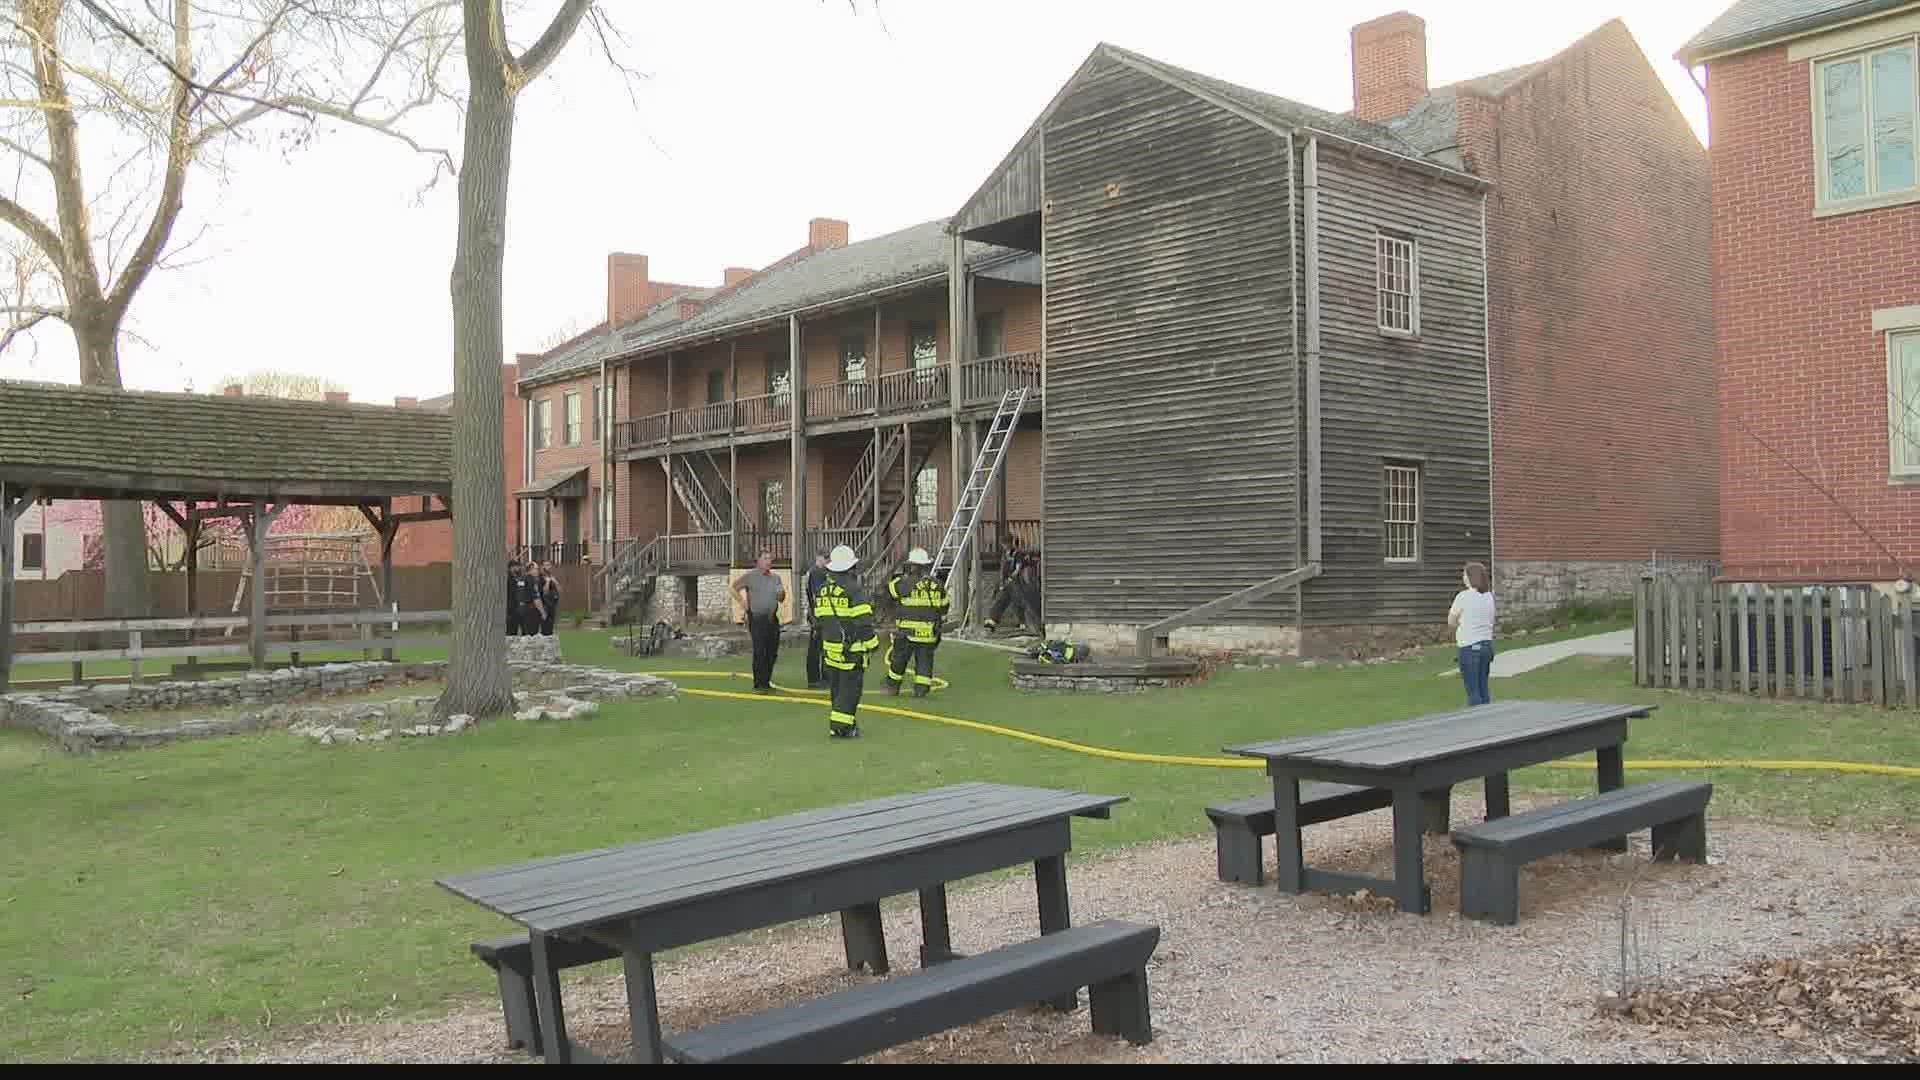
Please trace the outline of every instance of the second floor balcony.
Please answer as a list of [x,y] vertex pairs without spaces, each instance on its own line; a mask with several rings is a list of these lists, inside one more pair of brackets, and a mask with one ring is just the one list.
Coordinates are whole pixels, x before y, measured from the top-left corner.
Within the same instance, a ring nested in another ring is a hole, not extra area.
[[[889,371],[867,378],[809,385],[796,392],[783,391],[652,413],[614,423],[615,452],[647,451],[679,442],[692,443],[729,437],[772,436],[791,430],[796,397],[802,410],[800,422],[812,425],[842,421],[905,417],[951,410],[953,399],[949,366]],[[1029,406],[1039,401],[1041,357],[1037,351],[980,358],[960,364],[960,409],[993,409],[1006,391],[1023,385],[1030,389]]]

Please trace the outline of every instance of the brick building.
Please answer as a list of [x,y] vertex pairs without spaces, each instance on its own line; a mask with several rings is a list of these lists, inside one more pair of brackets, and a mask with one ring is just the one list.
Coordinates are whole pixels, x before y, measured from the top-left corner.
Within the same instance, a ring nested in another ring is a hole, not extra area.
[[1387,127],[1429,157],[1491,180],[1487,211],[1495,567],[1503,607],[1508,611],[1606,595],[1625,596],[1647,563],[1709,564],[1720,551],[1719,426],[1715,407],[1708,155],[1623,23],[1613,19],[1551,58],[1463,82],[1429,89],[1424,22],[1401,11],[1357,26],[1351,32],[1354,115]]
[[1700,32],[1677,55],[1685,65],[1705,68],[1712,148],[1718,387],[1723,420],[1722,522],[1725,577],[1748,581],[1887,582],[1914,571],[1920,546],[1920,413],[1920,263],[1920,183],[1916,183],[1916,48],[1920,41],[1920,3],[1822,0],[1740,0]]

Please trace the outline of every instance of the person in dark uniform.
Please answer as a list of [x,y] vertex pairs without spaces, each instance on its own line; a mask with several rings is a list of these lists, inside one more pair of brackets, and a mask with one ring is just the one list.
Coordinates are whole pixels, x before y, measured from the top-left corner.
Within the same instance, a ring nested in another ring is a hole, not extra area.
[[537,584],[532,574],[523,572],[513,579],[511,597],[514,610],[516,632],[520,637],[538,634],[540,621],[538,600],[539,596]]
[[1002,616],[1011,606],[1023,629],[1030,623],[1037,624],[1039,620],[1036,601],[1030,598],[1029,580],[1032,575],[1032,564],[1036,558],[1029,550],[1022,548],[1008,552],[1003,558],[1000,588],[990,612],[981,625],[989,631],[995,631]]
[[859,738],[857,712],[864,684],[866,656],[879,645],[873,624],[873,609],[856,574],[852,572],[858,560],[852,549],[842,544],[833,549],[826,568],[827,575],[816,600],[814,615],[821,628],[823,659],[830,688],[829,735],[836,738]]
[[517,636],[519,632],[519,622],[517,604],[517,583],[522,571],[521,563],[516,557],[508,562],[508,573],[505,621],[505,632],[507,636]]
[[541,564],[541,599],[544,610],[541,629],[543,634],[550,636],[554,634],[561,593],[558,579],[552,572],[550,564]]
[[890,646],[890,654],[886,672],[892,695],[900,694],[910,660],[915,670],[914,698],[929,696],[932,686],[934,654],[941,639],[942,624],[950,609],[950,601],[944,587],[927,572],[933,561],[923,548],[915,547],[908,553],[906,569],[889,580],[887,590],[896,608],[896,634]]
[[814,613],[820,589],[827,579],[827,551],[816,551],[814,562],[805,579],[805,605],[809,626],[809,639],[806,662],[807,688],[815,690],[827,688],[827,681],[822,662],[822,640],[819,622]]

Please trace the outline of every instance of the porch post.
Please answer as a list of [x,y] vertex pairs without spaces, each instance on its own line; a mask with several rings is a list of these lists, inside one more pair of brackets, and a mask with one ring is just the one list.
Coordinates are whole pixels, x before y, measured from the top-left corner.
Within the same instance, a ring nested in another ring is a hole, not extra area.
[[30,488],[23,489],[0,481],[0,693],[7,692],[10,677],[14,615],[15,571],[15,529],[17,520],[32,503],[36,492]]
[[802,349],[802,328],[798,314],[789,316],[788,329],[790,392],[789,406],[790,422],[790,466],[788,507],[791,542],[794,557],[791,561],[789,596],[804,597],[804,567],[811,566],[811,558],[802,558],[807,549],[807,527],[805,490],[806,478],[805,389],[805,358]]
[[903,502],[901,509],[901,514],[906,524],[905,531],[908,549],[913,546],[911,529],[914,522],[912,501],[913,495],[912,476],[911,472],[913,451],[911,425],[903,422],[902,427],[903,440],[901,466]]
[[251,572],[250,589],[250,614],[248,627],[251,663],[253,670],[261,670],[265,663],[265,627],[264,538],[271,520],[266,517],[266,503],[256,497],[252,502],[252,512],[249,521],[250,561]]
[[[950,237],[947,272],[949,352],[949,458],[948,487],[951,494],[948,514],[958,511],[967,475],[967,459],[963,458],[962,391],[963,358],[967,355],[971,336],[966,322],[965,239],[957,233]],[[958,624],[965,625],[970,607],[967,575],[956,566],[949,568],[947,585]]]
[[[382,518],[380,530],[382,561],[382,597],[389,605],[393,604],[393,549],[400,523],[394,520],[393,499],[385,496],[382,500]],[[383,660],[390,662],[394,659],[394,650],[390,647],[383,650]],[[429,499],[422,496],[422,512],[428,511]]]

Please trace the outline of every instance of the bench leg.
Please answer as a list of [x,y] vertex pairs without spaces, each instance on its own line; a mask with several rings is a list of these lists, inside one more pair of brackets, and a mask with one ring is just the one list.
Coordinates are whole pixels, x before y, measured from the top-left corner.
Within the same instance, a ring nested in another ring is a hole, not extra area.
[[872,974],[886,974],[888,970],[883,924],[878,903],[867,903],[841,911],[841,918],[848,970],[857,970],[864,964]]
[[1423,828],[1426,818],[1426,794],[1402,788],[1393,792],[1394,876],[1394,891],[1398,909],[1407,914],[1426,914],[1430,909],[1430,894],[1424,879],[1423,849]]
[[1652,830],[1653,860],[1658,861],[1676,859],[1697,863],[1706,863],[1707,851],[1705,816],[1703,812],[1669,823],[1653,825]]
[[1277,871],[1277,887],[1279,892],[1298,894],[1305,892],[1305,872],[1301,831],[1299,821],[1299,781],[1297,776],[1281,774],[1273,778],[1275,794],[1275,832]]
[[1262,838],[1243,820],[1216,822],[1217,867],[1219,880],[1225,882],[1261,885],[1264,877]]
[[1148,987],[1144,968],[1125,976],[1089,986],[1089,997],[1092,1031],[1097,1034],[1122,1036],[1135,1046],[1150,1043],[1152,1036]]
[[551,961],[548,936],[535,932],[531,937],[533,976],[543,1054],[548,1064],[572,1064],[574,1047],[568,1036],[561,1004],[560,971]]
[[1501,925],[1511,925],[1517,922],[1518,894],[1518,866],[1495,853],[1481,848],[1462,849],[1461,871],[1460,914],[1465,917],[1480,919]]
[[[1063,854],[1041,858],[1034,863],[1038,900],[1040,932],[1044,935],[1068,929],[1071,925],[1068,892]],[[1071,1012],[1079,1006],[1077,989],[1049,1001],[1050,1006],[1064,1012]]]
[[515,971],[503,964],[497,968],[498,983],[504,1016],[508,1048],[522,1048],[530,1054],[539,1055],[542,1050],[534,1000],[535,992],[531,974]]
[[1422,792],[1422,802],[1425,831],[1430,835],[1446,835],[1450,829],[1450,801],[1451,787]]
[[1484,777],[1484,784],[1486,811],[1485,820],[1489,821],[1510,816],[1509,776],[1505,771]]
[[920,961],[922,969],[960,958],[952,951],[947,901],[944,883],[919,890],[919,898],[924,940],[920,949]]
[[633,1057],[637,1063],[662,1064],[662,1047],[657,1002],[657,993],[652,954],[629,950],[624,953],[625,980],[628,1000]]

